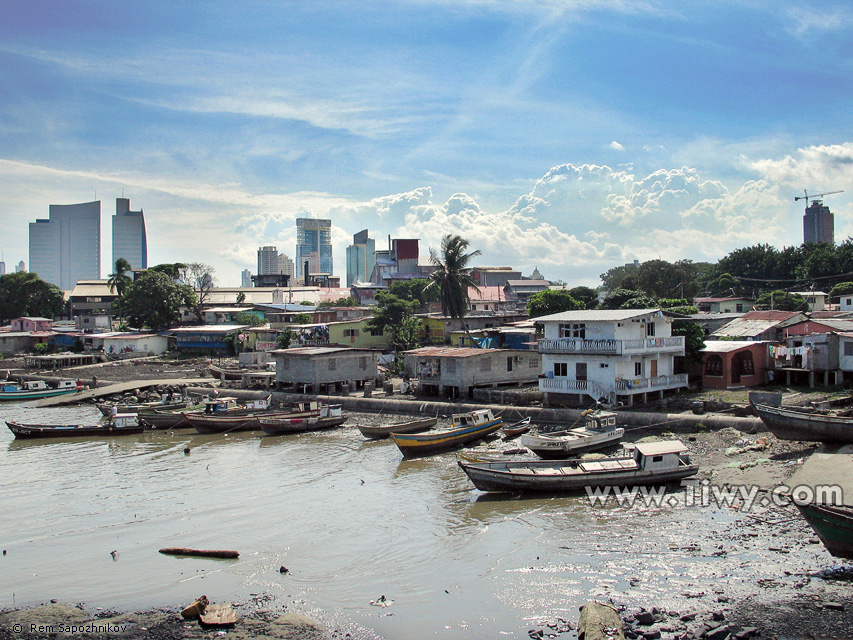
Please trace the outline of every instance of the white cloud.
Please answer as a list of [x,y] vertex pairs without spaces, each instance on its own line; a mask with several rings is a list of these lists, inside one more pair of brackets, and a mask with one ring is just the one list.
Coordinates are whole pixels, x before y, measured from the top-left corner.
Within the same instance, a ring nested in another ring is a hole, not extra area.
[[612,149],[618,151],[625,151],[625,147],[623,145],[616,141],[612,141],[609,146]]

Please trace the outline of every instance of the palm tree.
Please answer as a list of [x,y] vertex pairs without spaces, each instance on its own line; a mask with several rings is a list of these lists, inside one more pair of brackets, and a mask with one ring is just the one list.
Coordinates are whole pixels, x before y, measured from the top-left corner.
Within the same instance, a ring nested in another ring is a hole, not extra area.
[[131,271],[131,265],[125,258],[118,258],[115,263],[115,272],[111,274],[108,280],[110,291],[118,294],[118,301],[119,316],[121,316],[121,305],[122,297],[127,289],[133,282],[130,276],[127,275],[127,272]]
[[423,292],[438,291],[444,315],[460,321],[470,340],[470,335],[467,325],[464,320],[469,304],[468,289],[472,288],[479,292],[477,285],[467,265],[470,259],[480,255],[480,250],[466,253],[470,243],[460,236],[448,234],[442,240],[440,257],[432,248],[430,252],[430,260],[437,269],[429,276],[429,282]]

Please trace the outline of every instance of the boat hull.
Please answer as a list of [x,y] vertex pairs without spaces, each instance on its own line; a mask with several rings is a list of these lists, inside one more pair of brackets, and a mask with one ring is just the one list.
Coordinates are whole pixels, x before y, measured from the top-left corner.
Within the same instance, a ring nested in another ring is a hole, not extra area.
[[346,421],[346,416],[331,416],[333,417],[284,420],[278,420],[266,418],[261,418],[259,421],[261,429],[268,435],[284,435],[333,428],[341,425]]
[[753,404],[756,412],[769,431],[782,440],[823,442],[832,443],[853,443],[853,418],[806,413],[781,407],[772,407],[767,405]]
[[[655,485],[666,484],[695,475],[698,471],[698,465],[682,465],[676,468],[664,471],[649,471],[638,469],[627,471],[617,471],[588,474],[566,475],[559,472],[560,467],[546,461],[523,463],[472,463],[461,461],[457,462],[478,490],[489,492],[540,492],[544,493],[577,492],[587,487]],[[520,468],[529,470],[521,473]]]
[[499,430],[502,426],[502,420],[498,418],[480,425],[474,425],[466,427],[423,434],[410,434],[392,433],[391,437],[397,445],[404,457],[408,458],[434,454],[452,450],[465,444],[479,440]]
[[7,425],[17,439],[54,438],[84,437],[91,436],[115,436],[141,434],[144,429],[142,425],[115,427],[110,425],[40,425],[24,424],[8,421]]
[[520,443],[542,459],[565,459],[583,453],[595,451],[618,444],[624,435],[624,429],[620,428],[611,431],[581,436],[574,435],[570,432],[556,432],[548,434],[523,435]]
[[408,434],[426,431],[434,426],[439,421],[437,417],[430,418],[393,425],[381,426],[367,426],[361,425],[357,427],[364,437],[371,439],[385,439],[390,437],[392,433]]
[[76,389],[46,389],[48,390],[9,392],[0,392],[0,401],[22,401],[45,398],[76,393]]
[[805,505],[797,505],[801,513],[829,552],[834,556],[842,558],[853,559],[853,507],[841,507],[807,504]]
[[311,411],[285,412],[253,413],[237,415],[217,415],[182,413],[185,419],[201,434],[208,434],[227,433],[243,431],[254,431],[262,429],[259,418],[302,419],[319,417],[319,410],[309,410]]

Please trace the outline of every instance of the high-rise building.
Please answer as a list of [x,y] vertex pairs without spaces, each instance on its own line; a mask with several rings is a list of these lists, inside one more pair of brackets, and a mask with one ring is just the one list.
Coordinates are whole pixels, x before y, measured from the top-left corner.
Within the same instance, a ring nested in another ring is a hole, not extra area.
[[297,278],[305,280],[304,266],[307,261],[309,273],[322,273],[331,275],[333,271],[331,236],[331,219],[297,218],[296,259],[295,270]]
[[259,275],[278,274],[278,254],[277,247],[273,246],[263,246],[258,249],[257,256],[258,256],[257,273]]
[[346,251],[347,267],[347,286],[351,286],[358,282],[366,283],[370,281],[370,277],[375,265],[375,240],[368,237],[368,230],[364,229],[353,236],[353,244],[348,247]]
[[252,287],[252,272],[248,269],[244,269],[241,273],[241,288],[245,288]]
[[815,243],[825,243],[834,244],[834,216],[828,207],[824,205],[822,200],[814,198],[806,209],[803,219],[803,230],[804,244]]
[[0,276],[5,275],[6,273],[6,266],[4,261],[0,261]]
[[100,279],[100,221],[101,205],[100,201],[68,205],[49,205],[49,219],[38,219],[29,225],[29,244],[30,270],[38,274],[41,279],[54,284],[64,291],[73,289],[78,280]]
[[147,269],[147,240],[143,210],[131,211],[129,198],[116,198],[116,212],[112,219],[112,263],[109,267],[112,271],[117,260],[122,257],[129,262],[133,270]]
[[15,272],[18,273],[23,272],[27,272],[26,265],[24,261],[20,261],[16,266],[15,268]]

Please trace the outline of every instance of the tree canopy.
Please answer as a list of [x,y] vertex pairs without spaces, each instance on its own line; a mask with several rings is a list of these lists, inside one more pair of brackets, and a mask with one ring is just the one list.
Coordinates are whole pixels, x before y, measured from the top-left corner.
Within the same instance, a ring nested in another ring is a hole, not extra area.
[[377,330],[390,334],[395,351],[400,352],[414,347],[417,339],[417,331],[421,322],[414,316],[417,306],[417,302],[405,300],[393,294],[386,292],[379,292],[376,297],[378,303],[373,317],[368,320],[367,327],[372,330]]
[[534,318],[566,311],[581,310],[586,308],[584,303],[580,302],[570,295],[570,291],[566,290],[546,290],[533,295],[528,299],[526,307],[529,317]]
[[140,327],[145,326],[154,331],[165,329],[181,321],[180,310],[182,305],[193,308],[197,303],[194,291],[191,286],[179,284],[169,275],[161,271],[150,269],[140,275],[128,288],[123,299],[123,304],[126,318],[134,326]]
[[[480,251],[467,252],[469,245],[468,241],[457,235],[448,234],[443,238],[440,254],[434,250],[430,249],[430,259],[436,270],[430,274],[429,283],[424,290],[425,295],[432,295],[437,291],[440,300],[443,314],[457,320],[463,320],[467,313],[469,302],[469,287],[479,291],[475,279],[471,274],[468,264],[472,258],[480,255]],[[467,326],[463,324],[468,334]]]
[[428,303],[439,301],[439,292],[434,288],[427,289],[430,281],[427,279],[416,278],[414,279],[393,282],[389,287],[388,292],[402,299],[415,302],[421,307],[425,307]]
[[0,276],[0,320],[7,322],[15,318],[26,316],[45,317],[51,319],[62,314],[65,307],[65,301],[62,292],[57,286],[40,279],[36,273],[30,272],[17,272]]

